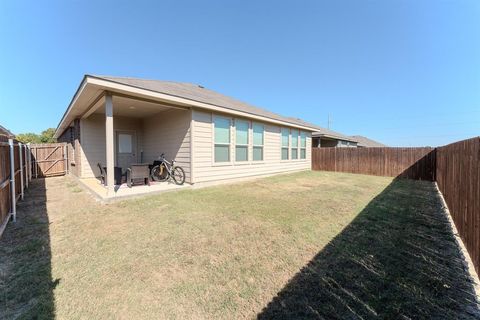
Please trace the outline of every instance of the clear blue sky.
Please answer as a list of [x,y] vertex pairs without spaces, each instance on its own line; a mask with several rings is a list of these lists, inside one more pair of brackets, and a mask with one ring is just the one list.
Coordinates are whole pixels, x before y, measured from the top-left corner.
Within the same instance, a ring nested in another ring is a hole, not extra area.
[[329,113],[333,119],[332,129],[351,135],[362,134],[391,145],[440,145],[480,134],[480,0],[438,1],[399,0],[357,1],[133,1],[129,4],[125,1],[5,1],[0,2],[0,123],[16,133],[42,130],[57,124],[85,73],[192,82],[287,116],[296,116],[325,127]]

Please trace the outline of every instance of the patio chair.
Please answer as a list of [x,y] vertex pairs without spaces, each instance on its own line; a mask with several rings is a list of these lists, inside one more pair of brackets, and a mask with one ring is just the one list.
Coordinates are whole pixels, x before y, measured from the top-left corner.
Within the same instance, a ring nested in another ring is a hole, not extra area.
[[106,185],[106,169],[105,171],[100,163],[97,163],[98,169],[99,167],[100,175],[101,183],[105,185]]
[[[107,176],[107,168],[99,163],[97,163],[98,169],[99,167],[101,183],[106,186],[107,184],[107,180],[106,182]],[[114,167],[114,184],[118,185],[122,184],[122,171],[121,167]]]
[[128,187],[133,187],[131,186],[138,183],[145,184],[149,186],[150,186],[150,182],[149,178],[150,174],[149,168],[149,164],[132,164],[130,168],[127,169],[127,176],[126,178]]

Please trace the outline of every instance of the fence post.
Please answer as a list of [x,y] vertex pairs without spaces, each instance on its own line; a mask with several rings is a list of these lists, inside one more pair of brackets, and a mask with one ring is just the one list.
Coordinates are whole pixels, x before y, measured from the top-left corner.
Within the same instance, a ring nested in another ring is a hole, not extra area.
[[28,163],[27,161],[28,171],[28,179],[30,182],[32,178],[32,174],[31,157],[31,150],[30,143],[28,143],[27,146],[27,155]]
[[68,174],[69,173],[68,162],[68,151],[67,144],[65,144],[63,148],[64,160],[64,164],[65,174]]
[[28,188],[29,184],[28,167],[28,147],[25,143],[23,146],[24,146],[23,150],[24,150],[23,154],[24,158],[24,163],[25,163],[24,167],[25,167],[24,173],[25,177],[25,188],[29,189]]
[[13,218],[13,222],[16,222],[16,207],[15,176],[15,171],[14,150],[14,146],[13,139],[9,138],[10,154],[10,177],[11,195],[11,199],[12,205],[11,214]]
[[22,148],[22,144],[20,143],[18,143],[19,151],[19,157],[20,175],[20,183],[21,189],[20,187],[21,199],[22,201],[24,198],[24,179],[23,175],[24,175],[23,169],[23,165]]
[[35,156],[34,163],[35,161],[34,165],[35,163],[35,177],[37,180],[38,176],[38,169],[37,158],[38,148],[34,147],[35,153],[36,153]]

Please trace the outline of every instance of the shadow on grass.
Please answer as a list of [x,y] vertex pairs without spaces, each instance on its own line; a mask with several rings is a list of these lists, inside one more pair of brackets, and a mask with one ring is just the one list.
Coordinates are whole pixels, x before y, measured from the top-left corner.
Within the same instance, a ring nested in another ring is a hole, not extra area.
[[384,191],[368,204],[354,220],[305,266],[296,274],[259,315],[257,319],[290,319],[294,318],[331,319],[416,319],[420,318],[479,319],[479,313],[474,290],[446,217],[442,213],[442,204],[432,182],[395,179]]
[[18,203],[17,212],[17,223],[10,222],[0,240],[0,319],[54,319],[54,306],[53,291],[59,280],[52,281],[51,268],[51,256],[49,226],[49,221],[47,213],[45,179],[31,180],[30,188],[26,189],[25,200]]

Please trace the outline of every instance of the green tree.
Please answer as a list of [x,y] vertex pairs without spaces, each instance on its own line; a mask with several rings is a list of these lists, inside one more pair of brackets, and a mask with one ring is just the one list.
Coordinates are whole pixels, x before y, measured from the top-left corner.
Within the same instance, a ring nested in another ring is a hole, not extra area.
[[45,130],[40,134],[40,139],[41,143],[52,143],[56,142],[56,139],[53,138],[55,132],[55,128],[49,128]]
[[22,133],[17,135],[16,134],[16,139],[23,143],[41,143],[40,136],[34,133]]
[[54,132],[55,134],[55,129],[53,128],[49,128],[43,131],[42,131],[40,135],[35,133],[23,133],[16,135],[16,139],[23,143],[53,143],[57,140],[53,138]]

